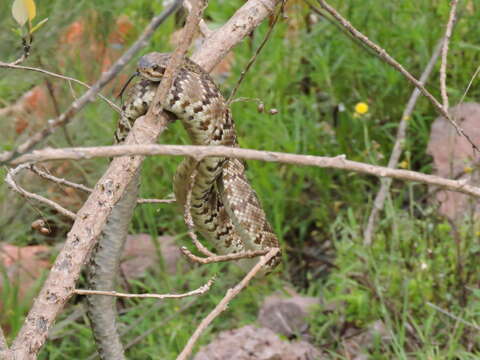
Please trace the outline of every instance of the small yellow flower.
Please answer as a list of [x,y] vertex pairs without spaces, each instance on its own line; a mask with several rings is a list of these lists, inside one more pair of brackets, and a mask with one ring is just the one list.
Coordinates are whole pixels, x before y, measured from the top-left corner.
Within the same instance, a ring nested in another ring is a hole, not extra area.
[[473,168],[468,166],[464,167],[464,172],[467,174],[469,174],[473,172]]
[[354,109],[356,114],[361,115],[363,115],[367,113],[369,109],[368,104],[364,102],[360,102],[356,104]]
[[408,160],[402,160],[404,161],[400,162],[398,166],[403,169],[407,169],[409,167],[409,163]]

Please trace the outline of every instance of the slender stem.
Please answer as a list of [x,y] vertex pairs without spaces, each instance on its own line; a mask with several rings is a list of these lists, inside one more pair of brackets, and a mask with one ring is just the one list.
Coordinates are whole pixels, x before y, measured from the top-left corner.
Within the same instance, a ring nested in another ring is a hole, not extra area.
[[448,58],[449,45],[450,39],[452,34],[453,26],[455,22],[458,0],[452,0],[451,4],[451,8],[448,21],[446,28],[442,50],[440,73],[440,90],[444,108],[447,113],[449,109],[449,102],[447,89],[446,82],[447,56]]
[[266,255],[262,256],[260,260],[235,287],[227,291],[224,297],[208,315],[201,322],[188,341],[185,347],[177,358],[177,360],[186,360],[190,355],[197,340],[214,319],[227,309],[229,302],[235,297],[248,285],[252,278],[260,272],[263,268],[280,250],[277,248],[272,248]]

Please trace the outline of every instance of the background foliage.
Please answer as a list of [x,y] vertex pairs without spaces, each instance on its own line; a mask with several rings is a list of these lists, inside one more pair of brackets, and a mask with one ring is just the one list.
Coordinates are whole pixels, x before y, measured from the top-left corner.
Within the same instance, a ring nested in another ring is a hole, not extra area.
[[[318,297],[329,307],[319,306],[309,320],[314,341],[334,359],[343,359],[342,342],[349,329],[361,330],[380,319],[391,333],[389,341],[377,341],[367,349],[372,359],[476,359],[479,355],[480,332],[426,305],[429,301],[471,323],[478,323],[480,311],[477,257],[480,251],[479,233],[471,218],[456,227],[438,215],[424,185],[395,182],[371,247],[364,248],[362,234],[379,183],[377,178],[333,170],[249,162],[249,175],[284,249],[283,267],[269,278],[257,280],[229,306],[229,314],[216,321],[202,341],[206,344],[216,332],[254,322],[259,304],[266,295],[293,286],[298,292]],[[267,109],[276,108],[279,114],[258,113],[255,102],[236,102],[232,107],[242,147],[320,155],[345,154],[349,159],[382,165],[387,163],[400,117],[412,89],[403,77],[344,34],[328,20],[314,15],[304,2],[290,0],[286,19],[280,22],[237,96],[262,99]],[[158,293],[198,288],[211,274],[222,274],[213,289],[163,325],[155,327],[192,300],[158,303],[148,300],[121,300],[122,323],[135,325],[125,337],[127,342],[150,329],[155,329],[127,354],[131,359],[173,359],[203,317],[242,274],[233,264],[197,267],[168,277],[160,264],[142,279],[131,282],[132,291]],[[444,30],[449,11],[448,0],[406,0],[399,2],[338,0],[331,3],[348,19],[417,76],[421,73]],[[38,18],[50,20],[37,34],[28,63],[91,82],[98,75],[99,65],[86,64],[75,57],[54,56],[66,27],[79,17],[86,18],[94,38],[112,48],[108,36],[117,18],[126,15],[135,26],[127,44],[162,7],[160,2],[121,0],[106,2],[64,0],[38,3]],[[0,184],[0,240],[17,245],[55,244],[63,240],[70,224],[52,211],[17,197]],[[451,44],[448,71],[448,87],[451,105],[458,102],[479,62],[478,2],[463,1]],[[100,100],[85,109],[67,129],[73,145],[109,145],[118,116]],[[130,232],[151,234],[153,240],[162,233],[178,236],[178,245],[189,245],[181,214],[173,205],[145,205],[137,208]],[[403,165],[414,170],[431,173],[431,159],[426,153],[430,124],[437,115],[424,98],[420,100],[410,122]],[[95,351],[87,320],[83,318],[66,326],[61,335],[42,350],[42,359],[86,358]],[[151,157],[144,163],[141,193],[143,197],[164,197],[171,192],[171,179],[180,158]],[[1,69],[0,74],[0,102],[10,104],[35,85],[47,80],[40,74]],[[4,284],[0,298],[3,308],[0,319],[12,338],[20,327],[30,300],[18,297],[18,289]],[[265,23],[237,48],[229,76],[219,85],[226,96],[269,27]],[[10,2],[0,2],[0,53],[3,61],[14,60],[21,51],[19,39],[11,31]],[[57,165],[70,180],[93,185],[105,169],[107,159]],[[214,25],[223,23],[244,1],[211,1],[205,18]],[[0,118],[0,146],[7,150],[35,129],[35,123],[18,138],[11,117]],[[172,19],[157,32],[147,51],[171,51],[170,36],[180,21]],[[27,225],[41,215],[56,223],[55,235],[47,237],[37,234]],[[188,143],[180,124],[173,124],[161,139],[162,143]],[[59,189],[37,179],[27,178],[27,186],[49,196]],[[69,84],[51,79],[60,88],[59,105],[66,106],[73,98]],[[67,146],[66,136],[59,131],[46,145]],[[357,102],[368,102],[369,112],[359,117],[353,110]],[[439,96],[437,67],[427,87]],[[474,84],[465,101],[476,101],[480,90]],[[67,318],[81,299],[75,299],[62,317]],[[73,92],[79,94],[84,90],[72,84]],[[74,208],[81,205],[79,201],[69,203]],[[115,97],[112,88],[104,94]],[[134,63],[124,73],[134,70]]]

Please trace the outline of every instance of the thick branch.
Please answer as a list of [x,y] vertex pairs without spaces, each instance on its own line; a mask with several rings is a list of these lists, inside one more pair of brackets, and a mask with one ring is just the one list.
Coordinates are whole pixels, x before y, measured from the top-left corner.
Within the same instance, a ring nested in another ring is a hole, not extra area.
[[443,106],[446,112],[448,112],[449,106],[448,94],[447,89],[446,83],[447,71],[447,61],[449,46],[450,39],[455,21],[457,4],[458,4],[458,0],[452,0],[450,12],[448,22],[446,28],[442,50],[440,73],[440,87]]

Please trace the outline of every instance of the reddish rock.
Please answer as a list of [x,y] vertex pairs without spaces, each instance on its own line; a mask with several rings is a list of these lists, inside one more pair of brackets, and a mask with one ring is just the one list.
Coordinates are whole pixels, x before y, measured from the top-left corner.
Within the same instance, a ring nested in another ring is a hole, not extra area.
[[[434,167],[435,167],[434,174],[443,177],[455,179],[464,180],[472,184],[478,184],[479,173],[476,165],[479,160],[479,153],[475,154],[470,143],[463,136],[459,135],[451,124],[444,117],[438,117],[432,125],[430,139],[427,150],[427,153],[433,157]],[[477,201],[466,195],[450,191],[440,190],[435,195],[435,199],[440,203],[439,212],[444,215],[453,220],[457,220],[470,213],[469,210],[473,208],[476,214],[479,212]],[[473,143],[480,147],[480,104],[474,103],[464,103],[451,108],[450,112],[455,120],[470,138]]]
[[225,331],[218,334],[217,338],[208,345],[201,348],[194,358],[194,360],[291,360],[320,360],[328,358],[322,356],[321,352],[310,344],[304,341],[298,341],[290,342],[281,340],[274,332],[266,328],[257,328],[251,325],[248,325],[241,328],[234,330]]

